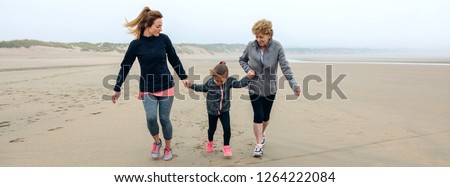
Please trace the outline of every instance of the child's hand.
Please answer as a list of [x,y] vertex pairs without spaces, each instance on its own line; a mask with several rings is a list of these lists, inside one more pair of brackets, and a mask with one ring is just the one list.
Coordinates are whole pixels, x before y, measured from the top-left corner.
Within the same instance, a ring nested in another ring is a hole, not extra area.
[[255,76],[255,72],[253,70],[249,70],[247,74],[247,76],[250,80],[251,79]]

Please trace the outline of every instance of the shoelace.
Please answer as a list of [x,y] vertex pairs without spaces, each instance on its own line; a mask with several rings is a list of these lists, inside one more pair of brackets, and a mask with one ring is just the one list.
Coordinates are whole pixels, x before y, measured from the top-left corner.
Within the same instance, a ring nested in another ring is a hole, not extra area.
[[170,155],[171,151],[170,149],[165,149],[165,155]]
[[153,152],[157,151],[158,147],[159,147],[158,144],[154,143],[153,146],[154,144],[152,151]]

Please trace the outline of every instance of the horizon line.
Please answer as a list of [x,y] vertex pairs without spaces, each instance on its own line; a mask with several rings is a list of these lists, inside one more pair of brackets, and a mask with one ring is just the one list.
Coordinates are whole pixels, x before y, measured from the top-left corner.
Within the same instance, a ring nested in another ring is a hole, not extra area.
[[[437,51],[441,51],[445,50],[446,51],[450,50],[450,49],[440,48],[416,48],[412,47],[408,48],[404,47],[402,48],[396,47],[398,48],[388,47],[334,47],[314,47],[298,46],[284,45],[282,46],[286,49],[317,49],[322,50],[343,49],[352,50],[356,49],[361,50],[361,49],[368,50],[418,50]],[[66,44],[77,43],[83,43],[96,44],[109,43],[114,44],[129,45],[129,42],[122,43],[118,42],[111,42],[107,41],[99,42],[77,41],[76,42],[72,41],[72,42],[53,41],[34,39],[28,39],[23,39],[0,40],[0,44],[2,42],[24,41],[28,40],[31,41],[36,41],[50,43],[62,43]],[[240,43],[172,43],[175,45],[240,45],[245,46],[248,44]]]

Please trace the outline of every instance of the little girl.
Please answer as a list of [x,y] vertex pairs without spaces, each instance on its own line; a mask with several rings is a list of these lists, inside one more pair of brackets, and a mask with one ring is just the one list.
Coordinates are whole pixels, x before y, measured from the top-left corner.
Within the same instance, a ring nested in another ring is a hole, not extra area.
[[208,140],[206,146],[206,152],[213,152],[213,145],[214,147],[213,137],[217,127],[217,122],[219,118],[222,124],[224,133],[223,135],[224,141],[223,152],[225,157],[231,157],[232,155],[231,148],[229,144],[231,135],[230,118],[229,112],[230,108],[230,93],[231,88],[241,88],[247,86],[250,82],[251,74],[248,75],[240,80],[240,81],[232,77],[228,77],[228,70],[226,62],[222,61],[211,70],[210,69],[211,78],[204,84],[195,84],[189,85],[189,89],[190,88],[198,92],[207,92],[207,98],[206,102],[207,108],[209,125],[208,132]]

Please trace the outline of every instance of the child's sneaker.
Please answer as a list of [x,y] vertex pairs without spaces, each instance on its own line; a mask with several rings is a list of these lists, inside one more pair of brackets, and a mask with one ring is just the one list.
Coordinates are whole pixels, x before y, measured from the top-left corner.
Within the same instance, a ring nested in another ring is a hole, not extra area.
[[159,158],[160,154],[160,149],[162,145],[162,142],[160,138],[160,142],[158,145],[155,141],[153,144],[153,149],[151,150],[151,154],[152,158],[156,159]]
[[209,141],[208,139],[206,146],[206,152],[210,153],[213,152],[214,142],[215,141]]
[[263,148],[262,144],[257,144],[255,148],[253,153],[253,157],[262,157],[263,153]]
[[172,158],[172,149],[170,148],[165,148],[164,151],[164,160],[167,161],[171,160]]
[[231,148],[228,144],[228,146],[223,146],[223,152],[225,157],[231,157],[232,155]]

